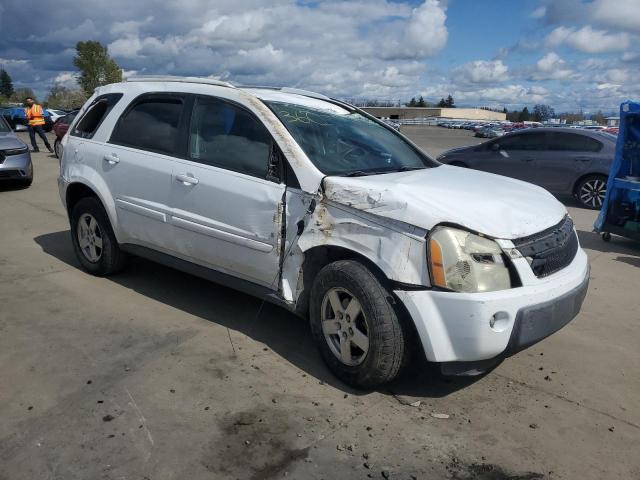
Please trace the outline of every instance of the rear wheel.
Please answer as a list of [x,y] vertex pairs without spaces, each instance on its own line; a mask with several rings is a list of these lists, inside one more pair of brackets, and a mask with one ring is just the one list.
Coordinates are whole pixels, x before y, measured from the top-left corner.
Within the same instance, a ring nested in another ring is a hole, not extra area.
[[408,337],[393,306],[390,302],[391,295],[365,266],[353,260],[342,260],[327,265],[317,275],[312,288],[310,302],[310,319],[313,336],[325,361],[336,376],[349,385],[360,388],[370,388],[391,381],[399,374],[401,366],[408,363],[409,347]]
[[76,256],[85,270],[90,273],[97,276],[105,276],[115,273],[123,268],[125,261],[125,254],[120,249],[103,206],[96,197],[84,197],[72,209],[70,219],[72,240]]
[[599,210],[602,206],[606,195],[607,183],[607,177],[603,175],[591,175],[582,179],[578,184],[576,188],[576,197],[583,206],[590,209]]

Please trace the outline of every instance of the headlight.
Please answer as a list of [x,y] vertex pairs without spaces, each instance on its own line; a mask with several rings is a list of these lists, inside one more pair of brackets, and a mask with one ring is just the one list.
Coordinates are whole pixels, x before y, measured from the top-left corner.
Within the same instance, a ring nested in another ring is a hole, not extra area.
[[28,152],[28,147],[24,147],[4,150],[3,152],[6,156],[23,154]]
[[504,261],[502,250],[496,242],[460,229],[445,227],[438,227],[429,237],[428,257],[432,284],[439,287],[461,292],[486,292],[507,289],[511,288],[511,281],[508,267]]

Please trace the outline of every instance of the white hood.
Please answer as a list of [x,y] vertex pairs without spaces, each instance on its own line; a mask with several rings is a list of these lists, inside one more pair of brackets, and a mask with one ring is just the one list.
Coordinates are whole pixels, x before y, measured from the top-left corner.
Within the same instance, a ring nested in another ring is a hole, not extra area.
[[453,223],[495,238],[513,239],[534,234],[559,223],[566,214],[566,208],[544,189],[518,180],[469,169],[444,165],[438,167],[412,171],[360,177],[344,177],[332,176],[325,179],[325,194],[329,200],[378,215],[400,221],[429,230],[439,223]]

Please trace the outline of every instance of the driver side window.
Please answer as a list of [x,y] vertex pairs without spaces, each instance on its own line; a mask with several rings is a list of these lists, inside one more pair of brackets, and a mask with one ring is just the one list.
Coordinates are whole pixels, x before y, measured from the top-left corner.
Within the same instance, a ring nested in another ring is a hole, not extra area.
[[191,159],[198,162],[234,171],[263,179],[267,178],[271,148],[271,138],[265,127],[247,111],[240,107],[218,99],[210,98],[197,98],[194,105],[190,128],[189,146]]

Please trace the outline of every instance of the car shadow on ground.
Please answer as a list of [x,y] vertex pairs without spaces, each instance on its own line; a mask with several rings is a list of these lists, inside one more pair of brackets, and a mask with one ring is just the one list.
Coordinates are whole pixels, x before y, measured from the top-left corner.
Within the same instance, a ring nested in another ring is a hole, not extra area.
[[[128,269],[107,279],[176,309],[239,332],[263,344],[307,374],[346,393],[360,396],[368,392],[353,389],[339,381],[327,368],[316,348],[307,321],[278,306],[263,302],[257,298],[141,258],[132,257]],[[427,362],[418,355],[402,376],[392,383],[377,391],[390,395],[406,395],[437,398],[446,396],[475,382],[482,377],[461,377],[445,378],[440,375],[436,365]],[[44,252],[75,268],[80,268],[67,230],[38,236],[34,239]]]
[[[607,242],[603,240],[602,236],[596,232],[590,231],[577,230],[577,232],[581,247],[589,250],[607,253],[613,253],[629,255],[631,259],[637,258],[640,262],[640,242],[630,239],[614,235],[612,236],[611,240]],[[622,257],[619,257],[615,260],[618,260]]]
[[0,193],[5,192],[21,190],[23,190],[29,187],[29,186],[24,184],[17,181],[10,180],[8,181],[3,181],[0,185]]

